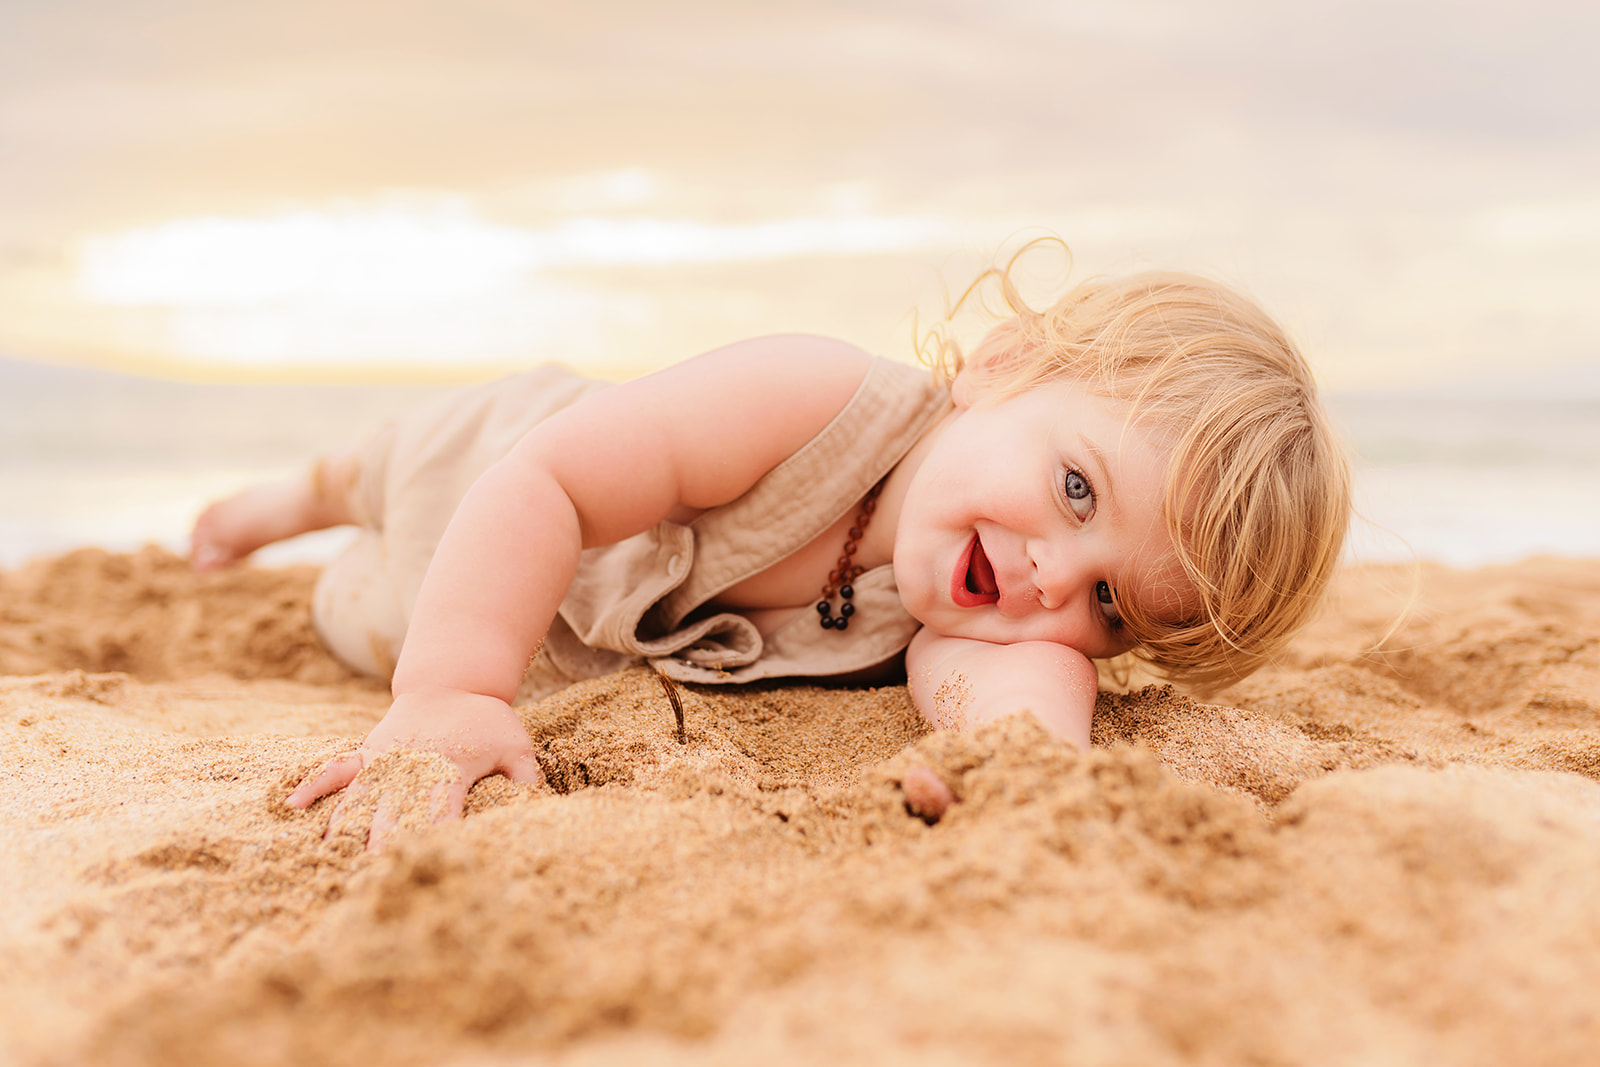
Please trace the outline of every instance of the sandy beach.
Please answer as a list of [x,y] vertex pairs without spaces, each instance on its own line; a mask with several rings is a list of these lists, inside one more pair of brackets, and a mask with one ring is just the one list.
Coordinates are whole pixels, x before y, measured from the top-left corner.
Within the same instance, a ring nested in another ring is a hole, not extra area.
[[[0,1061],[21,1065],[686,1063],[1575,1064],[1597,1060],[1600,940],[1600,561],[1542,559],[1464,572],[1423,564],[1415,604],[1396,631],[1373,647],[1411,595],[1411,568],[1373,567],[1345,572],[1330,607],[1275,667],[1203,701],[1157,685],[1101,694],[1091,753],[1052,741],[1024,716],[966,735],[928,733],[901,690],[845,691],[783,685],[731,693],[683,688],[684,739],[662,688],[646,670],[595,680],[522,710],[551,787],[540,791],[489,778],[473,789],[465,822],[402,829],[390,850],[370,856],[349,835],[323,841],[330,804],[294,813],[281,800],[303,772],[365,733],[387,707],[383,689],[346,673],[319,648],[308,619],[312,567],[192,576],[178,558],[154,547],[129,555],[82,549],[0,574],[0,893]],[[903,782],[929,768],[958,798],[936,823],[910,814]],[[384,772],[426,790],[434,766],[397,759]]]

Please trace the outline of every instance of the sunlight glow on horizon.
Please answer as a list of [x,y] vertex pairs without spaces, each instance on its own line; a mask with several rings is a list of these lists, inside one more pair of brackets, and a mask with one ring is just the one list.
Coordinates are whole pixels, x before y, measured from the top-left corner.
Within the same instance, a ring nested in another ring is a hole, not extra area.
[[[935,247],[953,228],[935,217],[873,215],[863,210],[731,224],[648,217],[587,215],[540,229],[483,219],[464,197],[437,197],[426,200],[379,199],[371,204],[297,209],[251,216],[182,218],[87,240],[80,247],[74,286],[77,298],[124,318],[126,339],[202,361],[260,366],[300,361],[350,364],[407,361],[493,362],[537,346],[542,351],[604,350],[608,330],[650,328],[659,302],[572,276],[584,270],[719,265],[894,253]],[[625,198],[639,200],[649,194],[645,177],[630,176]]]
[[175,220],[86,241],[81,250],[77,292],[87,301],[115,305],[238,305],[305,297],[338,300],[442,299],[512,287],[530,273],[542,270],[715,263],[897,251],[932,245],[952,231],[947,222],[927,217],[840,216],[779,219],[741,225],[708,224],[690,220],[584,217],[539,230],[489,222],[477,217],[462,199],[451,199],[424,209],[392,207],[292,211],[243,219],[211,216]]
[[[874,189],[842,183],[794,210],[740,223],[700,221],[694,207],[666,208],[653,171],[624,169],[538,193],[543,224],[507,222],[480,212],[468,194],[377,190],[369,196],[247,214],[186,216],[82,239],[60,275],[64,330],[95,336],[102,351],[145,354],[205,373],[367,373],[380,366],[445,374],[551,359],[592,368],[597,374],[636,373],[738,337],[788,330],[834,333],[883,352],[904,349],[891,319],[929,298],[918,273],[957,291],[1006,247],[1029,235],[1023,219],[877,210]],[[1257,255],[1280,266],[1269,274],[1252,265],[1193,263],[1196,269],[1242,283],[1301,329],[1328,385],[1347,387],[1489,374],[1499,353],[1532,329],[1513,308],[1538,305],[1547,324],[1564,315],[1581,333],[1589,288],[1553,285],[1548,270],[1579,256],[1600,223],[1600,201],[1581,196],[1557,202],[1511,201],[1445,220],[1396,216],[1372,222],[1386,239],[1455,249],[1396,294],[1378,288],[1329,317],[1318,294],[1340,290],[1345,274],[1321,261]],[[1253,224],[1250,211],[1214,211],[1201,225],[1168,202],[1101,200],[1033,221],[1045,232],[1073,235],[1074,274],[1186,262],[1201,239],[1221,244]],[[1366,249],[1317,213],[1280,219],[1273,241],[1328,250],[1330,263]],[[1454,316],[1440,314],[1472,276],[1505,275],[1496,297]],[[1576,344],[1544,343],[1550,354],[1523,367],[1571,362]],[[1128,246],[1150,253],[1129,263],[1111,257]]]

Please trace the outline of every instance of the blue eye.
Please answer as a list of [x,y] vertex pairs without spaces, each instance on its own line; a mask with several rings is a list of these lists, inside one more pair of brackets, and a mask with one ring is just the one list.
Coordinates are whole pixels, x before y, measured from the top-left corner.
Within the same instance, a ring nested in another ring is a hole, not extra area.
[[1068,470],[1063,481],[1064,494],[1071,509],[1080,521],[1089,519],[1095,511],[1095,495],[1092,487],[1086,477],[1078,470]]

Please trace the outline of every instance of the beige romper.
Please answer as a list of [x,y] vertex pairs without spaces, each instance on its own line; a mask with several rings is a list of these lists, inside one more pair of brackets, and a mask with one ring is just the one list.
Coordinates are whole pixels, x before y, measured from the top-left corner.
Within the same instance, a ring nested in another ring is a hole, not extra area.
[[[585,550],[575,577],[518,696],[535,699],[575,682],[644,661],[674,680],[702,683],[748,682],[766,678],[847,674],[882,664],[902,652],[919,627],[900,603],[890,565],[874,568],[854,582],[857,612],[848,631],[823,630],[813,612],[801,612],[765,638],[745,616],[709,604],[722,591],[781,560],[819,535],[860,500],[951,407],[949,396],[924,370],[877,358],[848,405],[816,436],[737,499],[683,524],[666,522],[617,544]],[[476,478],[539,422],[604,385],[555,366],[542,369],[449,395],[387,426],[362,446],[352,505],[363,531],[349,549],[322,574],[314,602],[315,622],[329,649],[354,668],[384,678],[391,674],[424,573],[455,507]]]

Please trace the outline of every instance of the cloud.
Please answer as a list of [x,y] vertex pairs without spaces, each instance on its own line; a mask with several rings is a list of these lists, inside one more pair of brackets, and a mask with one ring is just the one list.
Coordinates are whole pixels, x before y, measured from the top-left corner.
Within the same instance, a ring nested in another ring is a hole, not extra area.
[[387,206],[326,210],[299,210],[248,218],[208,217],[181,219],[85,242],[77,291],[90,302],[120,305],[237,305],[307,298],[331,301],[443,300],[510,288],[531,272],[565,269],[700,264],[880,253],[933,245],[950,234],[950,226],[938,218],[848,215],[777,219],[736,225],[638,217],[582,217],[539,230],[505,225],[478,218],[462,201],[447,201],[424,207]]

